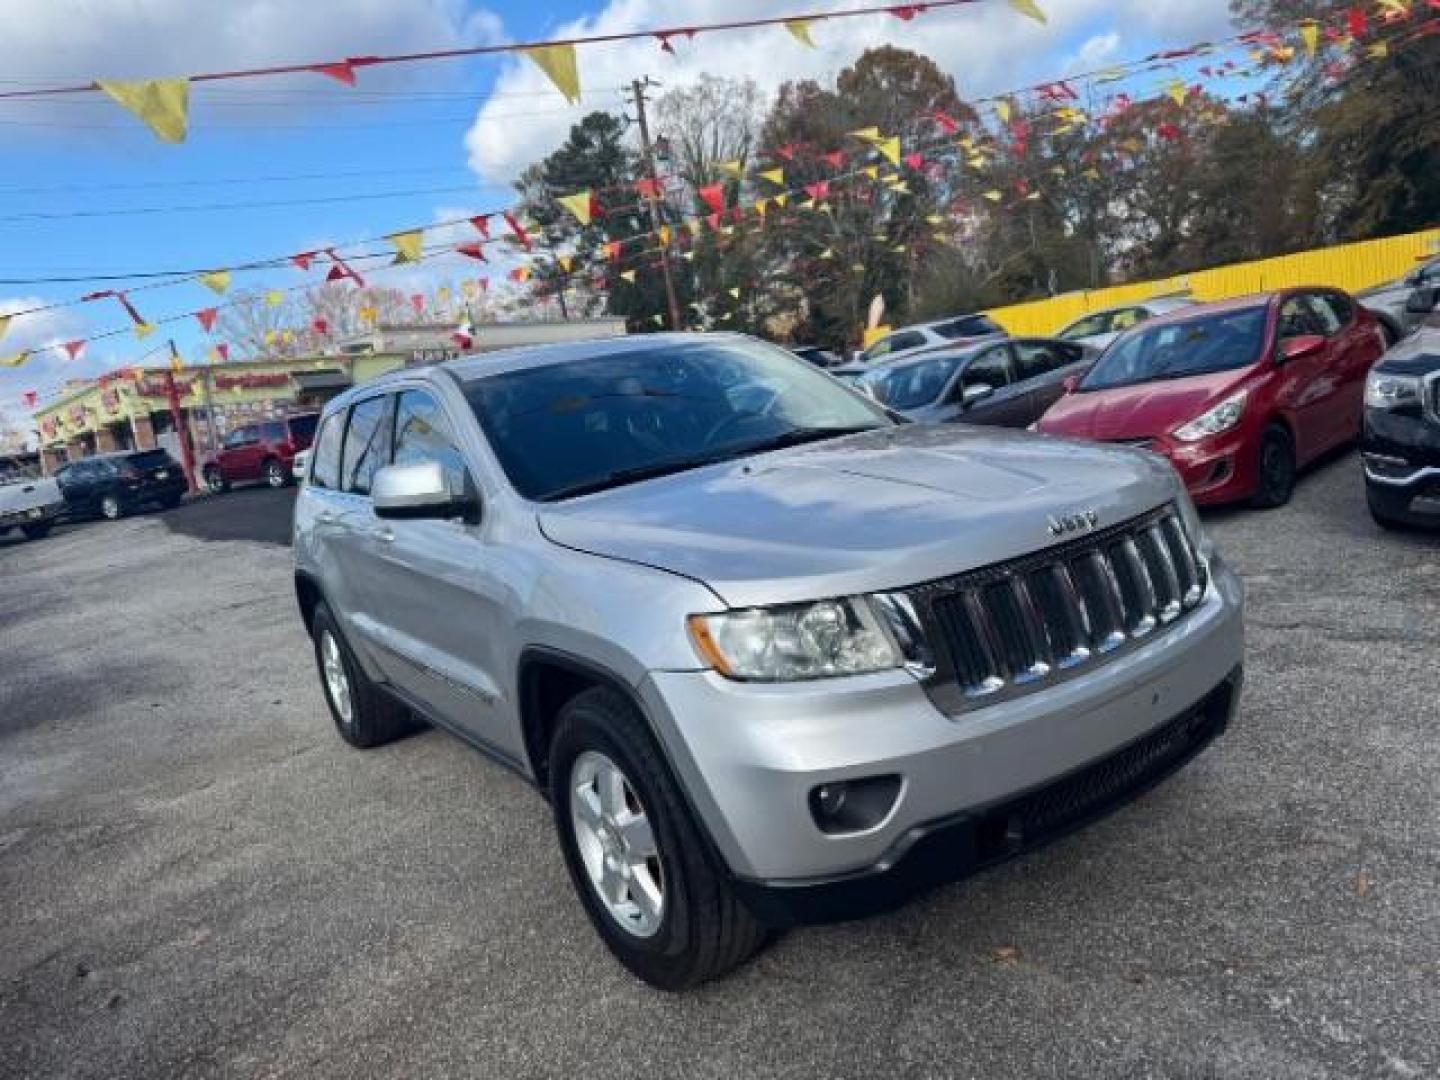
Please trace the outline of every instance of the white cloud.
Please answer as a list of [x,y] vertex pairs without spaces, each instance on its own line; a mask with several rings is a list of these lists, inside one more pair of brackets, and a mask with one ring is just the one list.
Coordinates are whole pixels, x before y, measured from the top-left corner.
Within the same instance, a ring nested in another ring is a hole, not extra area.
[[[28,412],[23,403],[23,393],[33,389],[44,399],[58,392],[69,379],[91,377],[115,365],[107,349],[91,347],[73,363],[56,345],[85,336],[85,323],[74,308],[58,308],[15,317],[0,344],[0,354],[7,356],[22,352],[31,352],[25,364],[17,368],[0,367],[0,408],[14,420],[22,419]],[[46,301],[36,296],[0,298],[0,316],[44,306]]]
[[[675,57],[662,53],[654,40],[599,45],[579,50],[580,76],[588,100],[568,110],[545,76],[530,61],[508,60],[495,89],[502,94],[485,102],[465,139],[471,166],[487,182],[504,182],[559,144],[572,124],[591,109],[618,107],[617,89],[647,73],[672,86],[694,80],[701,72],[753,79],[768,92],[787,80],[805,77],[829,79],[868,47],[886,43],[923,52],[954,76],[962,97],[978,97],[1063,74],[1065,48],[1113,49],[1115,60],[1145,48],[1132,42],[1141,34],[1179,45],[1224,33],[1230,22],[1226,0],[1041,0],[1050,22],[1042,27],[1001,3],[931,12],[904,24],[888,14],[817,23],[811,29],[818,48],[809,50],[778,27],[674,39]],[[677,24],[675,9],[659,0],[615,0],[598,14],[553,28],[552,37],[629,32]],[[801,6],[782,0],[694,0],[685,8],[684,22],[694,24],[772,17]],[[523,116],[512,94],[544,95],[531,99],[547,105]],[[867,6],[870,0],[846,0],[838,6]]]

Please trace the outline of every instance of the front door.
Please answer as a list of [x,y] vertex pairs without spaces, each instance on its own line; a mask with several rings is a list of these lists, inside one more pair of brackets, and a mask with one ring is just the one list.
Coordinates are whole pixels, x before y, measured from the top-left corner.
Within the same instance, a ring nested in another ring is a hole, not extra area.
[[1282,303],[1279,315],[1278,336],[1280,348],[1291,339],[1312,335],[1326,337],[1326,345],[1316,354],[1284,362],[1280,375],[1282,385],[1279,397],[1294,419],[1297,463],[1304,464],[1333,444],[1341,390],[1341,381],[1332,361],[1335,342],[1327,335],[1332,329],[1317,307],[1312,294],[1302,293],[1287,297]]
[[960,383],[962,396],[966,387],[989,386],[992,393],[968,407],[956,418],[963,422],[997,426],[1024,427],[1029,421],[1028,394],[1016,381],[1012,353],[1009,344],[997,344],[976,355],[967,365],[961,376]]

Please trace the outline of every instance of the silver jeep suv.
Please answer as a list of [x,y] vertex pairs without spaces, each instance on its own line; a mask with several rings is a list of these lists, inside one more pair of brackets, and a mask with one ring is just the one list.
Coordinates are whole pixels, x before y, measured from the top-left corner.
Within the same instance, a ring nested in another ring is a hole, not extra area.
[[811,365],[748,337],[659,335],[510,352],[399,373],[349,391],[326,408],[294,517],[295,585],[338,732],[355,747],[379,746],[423,718],[530,778],[549,798],[566,864],[591,921],[616,956],[639,977],[664,988],[688,987],[739,964],[774,930],[799,922],[860,916],[1038,845],[1110,810],[1178,768],[1225,728],[1239,695],[1242,649],[1242,587],[1205,539],[1185,491],[1165,461],[1142,452],[991,429],[904,424]]

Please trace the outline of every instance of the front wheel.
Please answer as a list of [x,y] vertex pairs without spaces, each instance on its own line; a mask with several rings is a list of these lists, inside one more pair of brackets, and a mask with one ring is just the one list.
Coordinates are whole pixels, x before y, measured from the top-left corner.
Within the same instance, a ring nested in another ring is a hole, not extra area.
[[265,483],[272,488],[280,488],[286,486],[289,482],[289,474],[281,462],[275,459],[269,459],[263,466],[262,473]]
[[214,494],[220,494],[228,491],[229,485],[220,469],[212,465],[204,470],[204,480],[209,491]]
[[391,742],[411,730],[412,724],[408,711],[386,696],[368,677],[345,641],[328,607],[322,602],[313,613],[311,629],[316,660],[327,704],[338,732],[345,741],[356,748],[369,749]]
[[1258,467],[1259,477],[1257,490],[1251,501],[1253,506],[1264,509],[1278,508],[1288,503],[1292,497],[1296,478],[1296,466],[1294,446],[1289,433],[1279,425],[1272,425],[1263,435],[1260,446]]
[[26,525],[21,526],[21,530],[23,534],[28,540],[35,541],[41,540],[48,536],[52,529],[52,522],[43,522],[45,523]]
[[111,494],[105,494],[100,501],[100,510],[102,517],[108,520],[117,520],[124,515],[124,507],[118,496]]
[[719,976],[743,962],[763,944],[767,932],[735,895],[726,873],[698,828],[643,719],[626,699],[608,688],[595,688],[579,694],[562,708],[548,761],[554,819],[570,876],[592,923],[615,957],[640,979],[663,990],[682,990]]

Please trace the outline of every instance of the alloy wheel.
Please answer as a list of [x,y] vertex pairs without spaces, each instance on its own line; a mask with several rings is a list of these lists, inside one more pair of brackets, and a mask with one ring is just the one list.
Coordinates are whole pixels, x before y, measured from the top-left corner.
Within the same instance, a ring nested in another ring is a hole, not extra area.
[[329,697],[342,723],[347,726],[351,724],[353,715],[350,684],[338,643],[330,631],[326,630],[322,632],[320,647],[322,672]]
[[101,511],[103,516],[109,520],[115,520],[120,517],[121,509],[118,499],[112,495],[106,495],[101,502]]
[[269,486],[273,488],[278,488],[284,486],[285,481],[283,473],[279,464],[275,462],[271,462],[266,466],[265,475],[266,480]]
[[588,750],[578,756],[572,766],[569,789],[571,819],[578,850],[590,884],[615,923],[634,937],[649,938],[659,931],[665,912],[665,881],[653,826],[633,784],[613,760],[601,752]]

